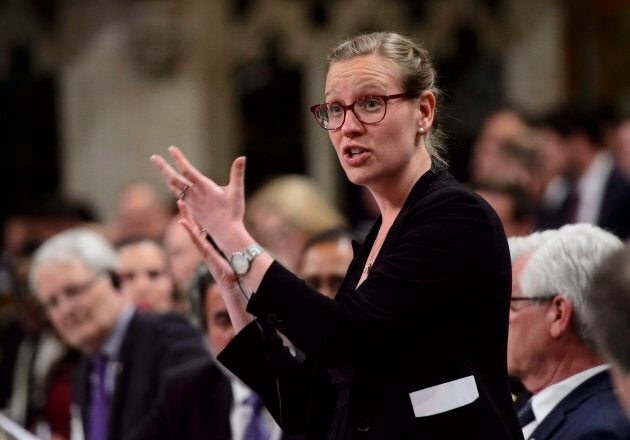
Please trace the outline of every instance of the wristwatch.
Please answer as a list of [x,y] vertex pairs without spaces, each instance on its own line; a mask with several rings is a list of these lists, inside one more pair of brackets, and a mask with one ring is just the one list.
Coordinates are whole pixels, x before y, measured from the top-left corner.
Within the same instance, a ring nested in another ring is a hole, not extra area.
[[230,265],[238,277],[245,275],[250,271],[251,262],[265,250],[262,247],[255,243],[249,245],[245,250],[241,251],[237,251],[232,254],[230,261]]

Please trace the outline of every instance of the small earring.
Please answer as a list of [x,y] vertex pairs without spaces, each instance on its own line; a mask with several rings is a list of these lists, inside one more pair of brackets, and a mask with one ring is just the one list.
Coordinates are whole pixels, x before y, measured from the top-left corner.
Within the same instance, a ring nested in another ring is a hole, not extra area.
[[425,131],[423,127],[420,127],[418,130],[418,131],[420,134],[424,134],[424,130]]

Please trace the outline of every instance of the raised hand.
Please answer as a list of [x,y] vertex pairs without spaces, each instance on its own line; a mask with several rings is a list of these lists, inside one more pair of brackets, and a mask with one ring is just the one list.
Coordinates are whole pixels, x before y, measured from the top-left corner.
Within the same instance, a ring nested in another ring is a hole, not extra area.
[[187,206],[194,221],[200,228],[204,228],[213,238],[226,255],[246,244],[249,239],[249,235],[245,229],[243,222],[245,208],[244,187],[245,157],[239,157],[232,164],[229,183],[225,186],[220,186],[204,175],[190,163],[182,152],[177,147],[171,146],[169,152],[177,169],[173,168],[161,155],[153,155],[151,159],[161,172],[173,194]]

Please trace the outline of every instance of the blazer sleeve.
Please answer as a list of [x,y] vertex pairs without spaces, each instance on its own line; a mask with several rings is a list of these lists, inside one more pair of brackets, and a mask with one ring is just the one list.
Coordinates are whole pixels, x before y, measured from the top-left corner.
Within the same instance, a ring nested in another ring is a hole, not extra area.
[[[254,321],[238,333],[223,351],[216,358],[260,396],[268,410],[285,433],[292,434],[300,434],[305,431],[310,400],[313,374],[314,368],[307,359],[299,359],[293,356],[272,327],[262,322]],[[243,353],[247,353],[247,362],[243,358]]]

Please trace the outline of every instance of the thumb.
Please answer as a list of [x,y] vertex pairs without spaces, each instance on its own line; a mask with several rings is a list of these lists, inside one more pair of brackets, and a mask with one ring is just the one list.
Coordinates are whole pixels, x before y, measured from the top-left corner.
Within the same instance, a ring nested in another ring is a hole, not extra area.
[[235,196],[239,199],[244,199],[244,182],[246,163],[246,156],[241,156],[236,158],[232,164],[230,174],[229,185]]

